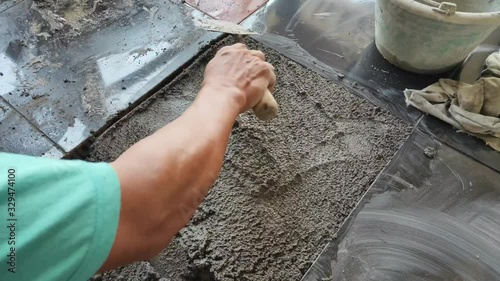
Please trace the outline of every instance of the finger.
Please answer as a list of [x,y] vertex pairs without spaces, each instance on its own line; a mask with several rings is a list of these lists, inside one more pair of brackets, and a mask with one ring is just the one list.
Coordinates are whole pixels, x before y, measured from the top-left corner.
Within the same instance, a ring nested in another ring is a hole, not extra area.
[[[274,93],[276,82],[277,78],[275,73],[274,70],[270,70],[270,79],[268,88],[272,94],[273,93]],[[272,68],[272,65],[271,66]]]
[[232,47],[239,49],[247,49],[247,46],[245,44],[241,43],[237,43],[231,46]]
[[272,63],[266,62],[266,65],[273,71],[275,71],[275,67],[271,64]]
[[226,46],[222,47],[221,49],[219,49],[217,53],[219,54],[223,54],[228,52],[232,49],[231,48],[230,46]]
[[255,56],[259,58],[264,61],[266,60],[265,54],[262,52],[258,50],[250,50],[251,55]]
[[237,43],[237,44],[222,47],[218,52],[218,53],[223,54],[230,52],[232,50],[236,49],[240,50],[247,49],[246,45],[245,45],[241,43]]
[[274,88],[276,85],[276,73],[273,73],[275,72],[271,70],[271,72],[269,82],[269,86],[267,87],[271,93],[274,93]]

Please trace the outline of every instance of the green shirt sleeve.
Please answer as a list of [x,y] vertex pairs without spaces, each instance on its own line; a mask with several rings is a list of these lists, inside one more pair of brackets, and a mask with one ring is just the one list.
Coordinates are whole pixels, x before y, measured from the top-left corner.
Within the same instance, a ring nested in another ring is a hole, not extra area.
[[108,163],[91,163],[74,160],[58,160],[0,153],[0,280],[38,280],[43,281],[66,280],[84,281],[91,277],[102,266],[109,254],[114,241],[118,225],[120,208],[120,186],[116,173]]

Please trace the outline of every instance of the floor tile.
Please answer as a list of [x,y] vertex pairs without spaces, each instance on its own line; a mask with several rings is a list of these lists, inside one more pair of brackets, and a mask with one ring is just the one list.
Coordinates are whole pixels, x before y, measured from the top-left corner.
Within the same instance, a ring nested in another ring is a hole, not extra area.
[[0,0],[0,13],[1,13],[14,6],[22,2],[26,0]]
[[0,97],[0,152],[15,153],[36,156],[43,156],[53,158],[58,158],[62,157],[62,152],[42,133],[34,127],[20,114]]
[[426,115],[422,119],[418,124],[418,128],[451,147],[463,153],[496,171],[500,172],[500,152],[498,152],[486,145],[484,141],[472,136],[462,133],[457,132],[457,129],[446,123],[434,117]]
[[192,6],[204,12],[214,18],[228,21],[238,23],[242,21],[261,7],[269,0],[242,0],[238,1],[230,0],[187,0],[186,2]]
[[302,280],[420,280],[424,281],[445,280],[500,280],[500,270],[497,263],[500,258],[500,224],[497,218],[500,216],[500,174],[417,130],[374,183],[360,204],[339,232],[336,240],[328,245]]
[[97,18],[81,18],[65,9],[57,10],[60,15],[66,17],[65,22],[45,9],[31,5],[31,1],[23,2],[0,14],[0,26],[4,27],[0,32],[0,71],[3,75],[0,79],[0,95],[6,99],[44,133],[67,152],[71,151],[94,133],[102,129],[115,116],[146,95],[167,77],[196,55],[200,49],[219,35],[195,28],[191,18],[201,16],[200,12],[185,5],[156,0],[157,1],[108,2],[97,4],[96,8]]

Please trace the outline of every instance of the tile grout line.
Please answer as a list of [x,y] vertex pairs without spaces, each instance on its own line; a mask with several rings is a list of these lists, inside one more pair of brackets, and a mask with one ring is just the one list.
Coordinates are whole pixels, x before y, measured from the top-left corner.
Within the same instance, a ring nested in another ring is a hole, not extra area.
[[202,13],[204,15],[212,19],[217,20],[216,18],[207,13],[203,11],[197,7],[195,7],[186,1],[184,0],[182,0],[181,3],[182,4],[191,8]]
[[[199,5],[196,7],[192,5],[188,2],[184,0],[182,0],[181,3],[198,11],[212,19],[217,20],[221,20],[217,18],[204,11],[199,8]],[[237,23],[239,25],[240,25],[246,20],[257,13],[258,12],[263,8],[266,7],[269,2],[269,0],[265,0],[267,1],[264,3],[251,13],[246,16]]]
[[245,21],[252,16],[256,15],[259,11],[268,5],[270,0],[266,0],[266,2],[265,2],[251,13],[249,14],[241,20],[241,21],[237,24],[242,25],[244,21]]
[[6,99],[2,96],[0,94],[0,99],[6,103],[9,107],[17,113],[26,121],[27,121],[30,126],[31,126],[38,132],[46,139],[50,141],[54,146],[64,154],[65,152],[65,150],[57,143],[39,128],[29,119],[21,112],[15,107]]
[[26,2],[26,0],[21,0],[23,1],[20,1],[11,6],[4,9],[5,10],[0,11],[0,14],[5,12],[14,7],[22,3]]

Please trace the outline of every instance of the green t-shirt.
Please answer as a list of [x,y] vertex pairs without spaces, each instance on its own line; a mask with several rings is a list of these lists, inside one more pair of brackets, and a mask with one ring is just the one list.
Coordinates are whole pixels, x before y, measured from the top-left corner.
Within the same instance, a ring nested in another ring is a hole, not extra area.
[[84,281],[93,276],[107,259],[113,244],[118,225],[120,208],[120,186],[116,173],[110,165],[105,163],[91,163],[73,160],[57,160],[10,154],[0,152],[0,280],[47,281],[69,280]]

